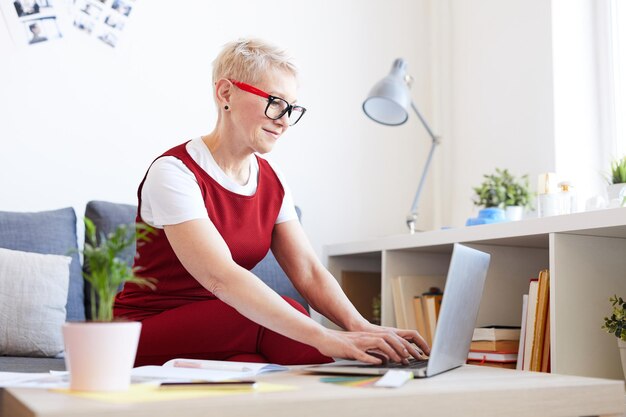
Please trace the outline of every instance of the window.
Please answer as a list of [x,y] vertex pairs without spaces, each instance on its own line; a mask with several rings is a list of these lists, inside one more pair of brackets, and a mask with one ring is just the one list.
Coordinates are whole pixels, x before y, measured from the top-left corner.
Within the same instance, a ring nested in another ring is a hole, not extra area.
[[611,0],[606,3],[605,10],[600,10],[600,18],[606,22],[606,46],[608,68],[606,72],[607,100],[607,115],[606,126],[608,146],[613,158],[617,158],[626,155],[626,0]]

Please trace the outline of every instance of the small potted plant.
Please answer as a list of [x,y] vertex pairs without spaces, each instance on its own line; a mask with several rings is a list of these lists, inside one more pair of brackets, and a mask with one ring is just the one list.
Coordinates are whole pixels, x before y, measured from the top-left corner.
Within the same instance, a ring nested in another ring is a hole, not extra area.
[[607,193],[610,207],[625,205],[623,201],[626,197],[624,189],[626,188],[626,155],[620,159],[615,160],[611,162],[611,171],[609,180],[609,184],[607,188]]
[[521,220],[523,216],[524,210],[533,208],[531,202],[532,195],[529,188],[529,183],[528,174],[523,175],[518,179],[512,175],[506,169],[501,171],[502,181],[505,188],[505,196],[504,205],[506,217],[510,220]]
[[611,315],[604,318],[604,325],[601,327],[609,333],[616,336],[618,342],[618,346],[620,350],[620,355],[624,374],[626,377],[626,302],[620,297],[614,295],[608,299],[610,300],[612,307],[612,311]]
[[91,308],[92,322],[67,322],[63,328],[66,366],[70,374],[70,388],[79,391],[119,391],[128,390],[130,383],[130,373],[134,363],[141,327],[141,322],[121,321],[113,321],[113,306],[115,297],[123,283],[130,282],[154,288],[154,281],[136,276],[136,271],[121,258],[122,252],[133,245],[148,241],[153,229],[141,223],[134,227],[130,225],[121,225],[108,235],[97,235],[95,225],[89,218],[85,218],[86,240],[82,253],[88,271],[83,274],[86,281],[91,284]]
[[529,190],[528,179],[527,175],[522,176],[520,180],[511,175],[507,169],[502,169],[496,168],[495,173],[483,175],[483,183],[478,187],[474,187],[475,196],[473,201],[476,206],[484,207],[479,213],[478,218],[468,219],[466,225],[472,225],[507,221],[504,210],[509,207],[520,207],[520,209],[508,211],[518,212],[507,220],[521,220],[524,208],[530,207],[530,202],[531,194]]

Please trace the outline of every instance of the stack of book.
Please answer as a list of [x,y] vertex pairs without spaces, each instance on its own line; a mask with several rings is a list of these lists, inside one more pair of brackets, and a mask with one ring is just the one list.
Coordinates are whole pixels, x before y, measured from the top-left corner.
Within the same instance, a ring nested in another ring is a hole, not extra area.
[[516,368],[520,338],[520,327],[498,326],[486,326],[486,327],[475,328],[470,347],[467,363],[477,365],[510,368]]
[[429,345],[432,346],[434,341],[434,337],[443,295],[439,288],[433,286],[429,291],[413,298],[416,328]]
[[549,305],[549,270],[541,270],[538,279],[531,279],[529,286],[529,293],[523,297],[522,328],[522,335],[519,350],[520,360],[518,369],[542,372],[550,372],[550,328]]
[[392,278],[392,292],[396,326],[403,329],[411,329],[416,330],[424,337],[428,344],[432,346],[432,335],[434,335],[439,309],[441,303],[442,295],[439,289],[445,285],[445,276],[397,276]]

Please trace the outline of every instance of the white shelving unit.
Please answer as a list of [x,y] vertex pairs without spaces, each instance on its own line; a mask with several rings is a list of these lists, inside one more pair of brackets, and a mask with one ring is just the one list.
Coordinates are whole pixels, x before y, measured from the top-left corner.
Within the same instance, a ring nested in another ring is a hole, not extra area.
[[381,279],[381,320],[383,325],[395,325],[391,286],[391,278],[400,275],[446,275],[454,242],[461,243],[492,254],[492,259],[480,308],[477,325],[499,324],[520,326],[522,294],[527,293],[529,280],[537,276],[541,269],[550,268],[550,308],[551,366],[553,373],[623,379],[616,339],[602,330],[603,318],[611,311],[608,297],[614,294],[626,296],[626,207],[606,210],[488,225],[484,225],[393,236],[365,241],[328,245],[324,247],[326,263],[330,271],[341,282],[342,271],[360,271],[379,272]]

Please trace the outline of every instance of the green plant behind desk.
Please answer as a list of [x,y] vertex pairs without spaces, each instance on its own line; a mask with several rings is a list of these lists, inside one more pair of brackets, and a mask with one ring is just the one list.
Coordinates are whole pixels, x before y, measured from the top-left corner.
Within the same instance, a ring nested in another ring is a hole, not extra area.
[[121,258],[122,252],[137,242],[137,245],[150,240],[149,235],[154,233],[154,229],[142,223],[137,224],[134,229],[129,225],[120,225],[112,232],[107,235],[103,234],[97,235],[95,225],[89,218],[85,218],[86,240],[83,251],[84,260],[88,267],[87,272],[82,273],[85,279],[91,284],[91,316],[94,321],[108,322],[113,320],[113,306],[115,297],[122,284],[129,282],[155,289],[154,279],[139,277],[135,275],[137,269],[129,266],[125,260]]
[[531,193],[529,189],[528,175],[523,175],[519,180],[506,169],[502,169],[496,168],[495,173],[483,175],[483,181],[479,187],[474,187],[475,197],[473,201],[475,205],[487,208],[495,207],[500,208],[504,208],[508,206],[521,206],[527,208],[531,208]]
[[611,162],[611,173],[610,184],[617,184],[626,183],[626,156],[622,158]]
[[604,318],[604,325],[601,327],[606,330],[609,334],[613,334],[619,339],[626,341],[626,303],[621,297],[615,296],[608,298],[612,305],[612,314],[609,316]]

